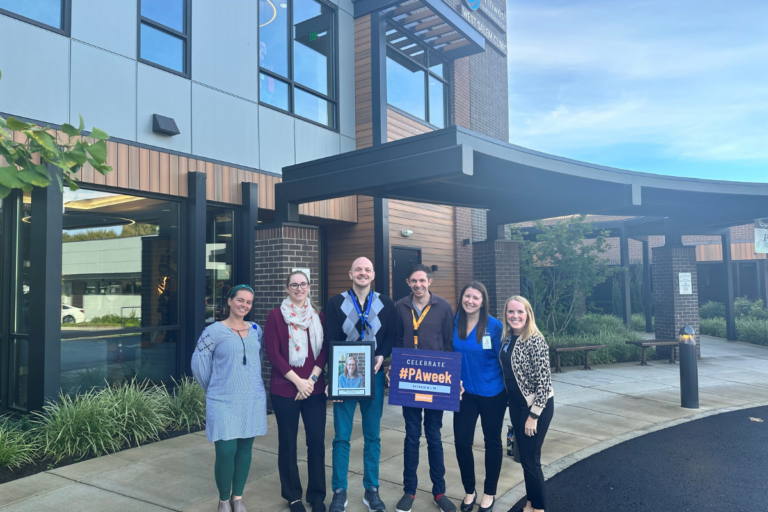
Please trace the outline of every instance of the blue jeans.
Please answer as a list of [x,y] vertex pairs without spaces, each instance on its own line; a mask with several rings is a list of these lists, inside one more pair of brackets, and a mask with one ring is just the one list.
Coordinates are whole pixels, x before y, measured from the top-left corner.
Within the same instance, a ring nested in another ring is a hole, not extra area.
[[404,445],[404,467],[403,476],[405,494],[415,495],[418,483],[417,470],[419,463],[419,449],[422,426],[422,412],[423,416],[424,431],[428,446],[428,455],[430,470],[430,477],[433,484],[432,492],[435,497],[445,493],[445,473],[444,456],[441,438],[441,432],[443,411],[408,407],[403,406],[402,410],[405,421],[406,433]]
[[374,378],[375,391],[373,400],[347,400],[333,404],[335,435],[333,446],[332,462],[333,466],[332,477],[332,490],[341,489],[347,490],[347,476],[349,464],[350,442],[356,406],[359,402],[361,411],[364,440],[364,473],[363,484],[366,490],[372,487],[379,487],[379,463],[381,450],[380,427],[384,399],[385,375],[383,371],[379,371]]

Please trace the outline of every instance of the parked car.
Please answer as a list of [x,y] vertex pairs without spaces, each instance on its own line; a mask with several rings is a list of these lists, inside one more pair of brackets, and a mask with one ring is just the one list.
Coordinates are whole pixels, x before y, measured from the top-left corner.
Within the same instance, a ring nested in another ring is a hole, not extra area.
[[85,322],[86,318],[84,310],[68,305],[62,303],[61,316],[61,324],[76,323],[80,323]]

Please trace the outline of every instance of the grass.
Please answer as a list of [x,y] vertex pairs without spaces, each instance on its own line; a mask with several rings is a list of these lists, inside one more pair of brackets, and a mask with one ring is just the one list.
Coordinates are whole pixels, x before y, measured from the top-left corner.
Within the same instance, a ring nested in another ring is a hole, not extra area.
[[149,440],[154,441],[158,440],[161,433],[165,431],[170,422],[170,418],[167,413],[165,396],[169,393],[163,388],[151,387],[149,381],[139,383],[135,379],[130,382],[107,387],[99,396],[99,400],[104,403],[106,411],[113,415],[115,422],[116,430],[113,434],[113,438],[125,440],[132,444],[141,445]]
[[[564,335],[547,337],[548,345],[552,348],[585,344],[599,344],[606,345],[605,348],[590,352],[590,364],[602,364],[632,361],[639,361],[641,357],[641,349],[631,345],[627,345],[625,341],[642,339],[636,333],[626,327],[622,319],[611,315],[588,314],[574,322],[568,334]],[[577,352],[567,352],[561,354],[561,366],[585,365],[585,355],[583,351]],[[647,356],[651,357],[656,352],[649,348]]]
[[12,421],[7,417],[0,417],[0,467],[5,467],[16,468],[33,462],[33,458],[37,451],[38,447],[30,433],[23,431],[22,426],[17,422]]
[[190,430],[203,427],[205,423],[206,413],[206,397],[205,392],[191,377],[185,377],[178,382],[174,381],[176,385],[172,392],[166,391],[164,396],[165,406],[170,422],[170,428],[177,430]]

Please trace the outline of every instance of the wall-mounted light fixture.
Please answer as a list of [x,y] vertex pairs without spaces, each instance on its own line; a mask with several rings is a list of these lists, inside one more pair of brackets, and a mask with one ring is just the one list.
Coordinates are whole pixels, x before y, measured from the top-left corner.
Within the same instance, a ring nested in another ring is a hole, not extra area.
[[405,229],[401,231],[402,236],[405,237],[409,237],[413,235],[413,231],[408,229]]
[[164,116],[157,114],[153,114],[153,132],[156,133],[172,136],[180,134],[180,131],[174,119],[169,117]]
[[463,239],[463,246],[472,245],[472,240],[470,239]]

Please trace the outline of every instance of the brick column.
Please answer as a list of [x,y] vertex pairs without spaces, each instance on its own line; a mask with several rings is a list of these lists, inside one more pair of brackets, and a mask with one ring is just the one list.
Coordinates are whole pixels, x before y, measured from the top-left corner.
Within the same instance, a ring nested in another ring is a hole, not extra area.
[[[255,232],[255,267],[253,288],[255,293],[252,315],[253,321],[264,327],[268,313],[279,305],[286,296],[285,279],[294,268],[310,268],[311,299],[317,304],[320,291],[318,278],[319,266],[319,227],[290,223],[258,227]],[[269,398],[271,367],[262,346],[262,374],[268,399],[268,411],[272,411]]]
[[[690,324],[696,331],[697,353],[700,357],[699,331],[698,294],[697,273],[695,247],[691,246],[666,246],[652,248],[653,295],[655,318],[655,333],[657,339],[677,339],[680,328]],[[689,295],[679,295],[679,273],[691,273],[693,293]],[[657,347],[656,352],[659,359],[669,358],[671,347]]]
[[474,278],[485,285],[489,294],[489,314],[503,321],[503,314],[501,310],[509,296],[520,294],[520,273],[519,244],[513,241],[500,239],[489,241],[475,242],[473,246],[473,258]]
[[[472,280],[473,276],[473,251],[471,243],[472,235],[472,209],[460,207],[454,207],[454,250],[455,272],[455,291],[457,308],[459,307],[460,299],[459,295],[463,286]],[[464,240],[469,240],[470,244],[464,245]]]

